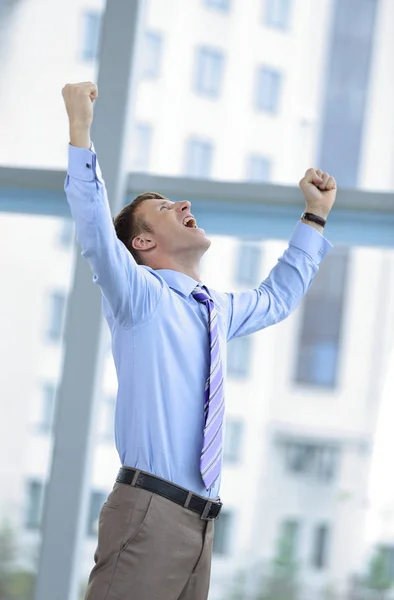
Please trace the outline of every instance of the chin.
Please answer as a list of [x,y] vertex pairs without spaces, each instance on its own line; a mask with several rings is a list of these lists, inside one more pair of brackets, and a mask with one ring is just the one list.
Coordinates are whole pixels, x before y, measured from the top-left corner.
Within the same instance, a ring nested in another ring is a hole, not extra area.
[[210,238],[206,237],[205,237],[201,246],[204,252],[206,252],[208,250],[212,243]]

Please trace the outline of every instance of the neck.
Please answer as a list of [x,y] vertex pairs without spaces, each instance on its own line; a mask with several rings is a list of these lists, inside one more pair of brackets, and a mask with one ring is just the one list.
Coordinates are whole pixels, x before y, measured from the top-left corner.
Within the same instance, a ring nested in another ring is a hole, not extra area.
[[148,266],[152,268],[153,270],[166,269],[177,271],[185,274],[197,281],[200,281],[200,268],[199,261],[175,260],[171,258],[160,259],[150,260]]

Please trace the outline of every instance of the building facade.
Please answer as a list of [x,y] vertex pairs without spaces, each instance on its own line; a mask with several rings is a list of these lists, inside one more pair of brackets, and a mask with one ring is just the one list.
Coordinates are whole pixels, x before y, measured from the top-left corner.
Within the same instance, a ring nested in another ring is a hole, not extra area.
[[[354,63],[340,60],[335,49],[353,45],[345,28],[352,1],[320,0],[318,11],[312,1],[269,0],[243,3],[235,0],[194,0],[190,2],[149,0],[138,66],[140,70],[129,149],[130,170],[205,178],[295,184],[309,166],[319,162],[346,186],[391,190],[394,184],[390,161],[394,136],[383,133],[394,128],[390,105],[394,87],[388,75],[393,20],[389,0],[368,1],[368,21],[350,29],[359,31],[360,69],[343,94],[334,95]],[[238,573],[246,575],[245,587],[252,593],[285,539],[298,566],[297,575],[314,600],[328,585],[345,591],[352,576],[362,568],[366,549],[364,531],[368,503],[367,484],[381,385],[389,352],[388,337],[393,330],[392,312],[394,259],[392,251],[363,248],[338,248],[325,262],[304,303],[284,324],[230,344],[228,358],[229,389],[227,434],[222,496],[226,507],[216,529],[211,600],[224,599]],[[1,272],[8,284],[2,297],[5,318],[1,322],[0,353],[7,368],[0,371],[0,387],[4,395],[0,425],[0,456],[13,458],[1,464],[0,513],[11,521],[20,541],[20,562],[30,568],[36,562],[45,485],[50,469],[56,388],[62,369],[62,324],[73,271],[73,231],[68,221],[0,215]],[[1,165],[66,168],[68,126],[60,91],[66,81],[96,80],[102,2],[74,0],[61,7],[45,0],[13,1],[0,15],[4,32],[0,46],[0,97]],[[86,540],[80,576],[84,582],[91,567],[96,540],[98,514],[119,465],[113,442],[113,415],[116,392],[116,379],[107,336],[107,357],[104,365]],[[273,240],[255,241],[215,237],[209,262],[204,262],[204,278],[219,289],[244,289],[256,285],[268,272],[286,245],[273,234]],[[27,263],[26,239],[32,251]]]

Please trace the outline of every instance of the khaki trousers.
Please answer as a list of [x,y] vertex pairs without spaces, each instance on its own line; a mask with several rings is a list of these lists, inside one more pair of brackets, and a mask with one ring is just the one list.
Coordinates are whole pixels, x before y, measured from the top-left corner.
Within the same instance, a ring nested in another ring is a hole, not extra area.
[[116,482],[100,513],[97,549],[94,556],[95,564],[90,576],[85,600],[207,600],[209,587],[214,529],[214,521],[203,521],[198,514],[161,496],[143,489]]

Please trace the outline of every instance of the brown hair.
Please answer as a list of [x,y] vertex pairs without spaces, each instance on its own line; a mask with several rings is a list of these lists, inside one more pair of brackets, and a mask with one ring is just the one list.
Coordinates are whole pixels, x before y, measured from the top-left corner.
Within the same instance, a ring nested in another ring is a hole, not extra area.
[[166,199],[166,197],[154,192],[146,192],[136,197],[133,201],[124,207],[113,220],[114,225],[117,237],[119,238],[130,252],[138,264],[143,264],[139,251],[133,248],[132,243],[134,238],[144,232],[153,233],[153,229],[142,217],[138,215],[137,209],[144,201],[152,199]]

